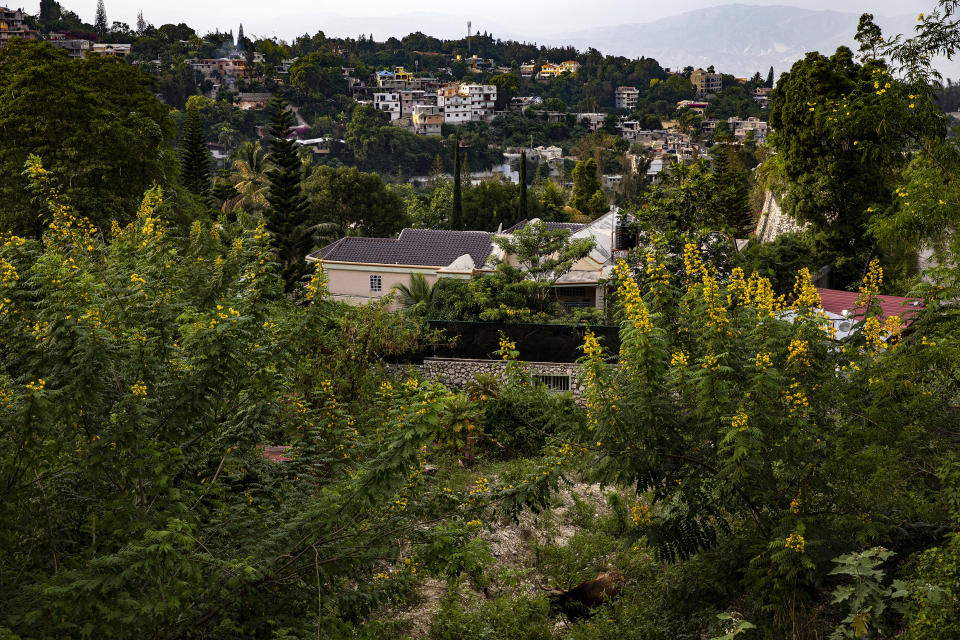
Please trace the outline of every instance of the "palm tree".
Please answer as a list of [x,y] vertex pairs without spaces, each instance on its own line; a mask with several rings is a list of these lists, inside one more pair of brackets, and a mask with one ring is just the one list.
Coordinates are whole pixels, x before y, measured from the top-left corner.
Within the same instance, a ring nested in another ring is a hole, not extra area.
[[232,168],[236,182],[235,187],[237,195],[224,202],[224,211],[235,211],[241,208],[250,211],[258,211],[268,205],[267,194],[269,183],[267,175],[267,154],[262,148],[259,142],[245,142],[238,151],[236,159],[232,162]]
[[422,274],[412,274],[410,285],[400,284],[395,287],[398,293],[398,304],[407,309],[415,307],[421,307],[425,310],[431,306],[433,295],[433,287]]

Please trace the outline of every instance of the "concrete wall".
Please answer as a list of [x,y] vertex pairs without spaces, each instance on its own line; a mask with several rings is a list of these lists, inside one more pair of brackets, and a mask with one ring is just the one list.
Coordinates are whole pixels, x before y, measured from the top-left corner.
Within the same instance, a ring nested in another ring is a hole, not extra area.
[[[383,297],[389,294],[394,287],[403,284],[410,287],[412,273],[421,273],[430,285],[436,283],[437,277],[435,269],[424,269],[412,268],[406,269],[391,267],[380,269],[373,267],[347,267],[329,263],[325,263],[328,277],[328,291],[334,299],[355,303],[362,303]],[[374,292],[370,290],[370,275],[380,275],[382,286],[380,292]]]

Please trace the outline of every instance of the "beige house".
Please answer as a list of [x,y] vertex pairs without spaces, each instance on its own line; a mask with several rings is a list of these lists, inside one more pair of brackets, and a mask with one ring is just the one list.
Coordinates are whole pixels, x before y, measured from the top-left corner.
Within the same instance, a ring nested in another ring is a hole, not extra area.
[[[494,272],[496,261],[516,262],[492,241],[497,234],[488,232],[417,229],[403,229],[397,239],[384,238],[345,237],[308,256],[307,262],[322,261],[328,276],[328,290],[332,298],[350,303],[359,304],[387,296],[399,285],[409,285],[413,274],[421,274],[431,285],[441,278],[466,278]],[[588,224],[547,222],[548,229],[565,228],[570,230],[572,239],[591,237],[595,244],[591,252],[554,283],[554,292],[559,302],[569,307],[604,306],[604,283],[611,275],[613,263],[617,256],[628,248],[629,242],[620,225],[621,217],[615,209]],[[530,222],[525,220],[498,234],[509,236]]]

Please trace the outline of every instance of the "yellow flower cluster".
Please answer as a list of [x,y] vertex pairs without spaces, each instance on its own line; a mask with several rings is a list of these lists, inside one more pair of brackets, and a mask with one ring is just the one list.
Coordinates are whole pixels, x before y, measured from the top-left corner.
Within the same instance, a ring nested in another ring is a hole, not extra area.
[[5,234],[0,234],[0,242],[1,240],[4,247],[9,247],[18,248],[23,246],[26,242],[24,238],[11,234],[3,233]]
[[312,301],[322,301],[326,298],[328,291],[328,281],[326,272],[324,267],[322,261],[317,261],[314,272],[306,289],[306,299]]
[[478,477],[474,482],[473,487],[470,492],[471,495],[477,495],[487,493],[489,490],[489,482],[487,478],[483,477]]
[[646,264],[645,271],[648,278],[650,292],[657,297],[665,295],[670,282],[670,278],[664,264],[658,260],[655,251],[649,250],[646,256]]
[[761,352],[756,354],[755,361],[755,365],[758,369],[765,370],[773,365],[771,354],[766,352]]
[[31,329],[31,333],[35,340],[40,341],[46,333],[49,326],[49,323],[45,321],[38,321],[32,325]]
[[142,398],[146,397],[147,393],[147,387],[142,381],[138,381],[133,385],[131,387],[131,391],[133,395]]
[[599,424],[598,416],[599,410],[602,405],[598,398],[598,390],[597,386],[598,370],[603,360],[603,350],[593,331],[586,330],[583,349],[586,362],[582,368],[581,373],[586,389],[584,396],[587,412],[588,424],[591,429],[596,428]]
[[693,286],[702,276],[708,275],[708,272],[700,257],[698,247],[693,243],[686,243],[683,252],[683,260],[687,278],[688,288]]
[[806,340],[794,339],[790,343],[789,348],[788,361],[788,365],[795,362],[807,366],[810,364],[808,355],[809,346]]
[[785,548],[791,549],[798,553],[803,553],[805,548],[805,540],[799,533],[793,532],[787,537],[785,544]]
[[790,506],[790,511],[795,514],[799,514],[800,510],[801,502],[799,495],[791,501]]
[[738,267],[733,269],[728,286],[728,292],[727,301],[729,306],[754,306],[757,311],[757,318],[758,322],[767,317],[773,317],[785,307],[784,296],[777,296],[769,279],[761,276],[756,272],[752,272],[747,280],[742,269]]
[[811,275],[808,268],[803,268],[797,273],[793,290],[794,304],[794,308],[804,308],[813,309],[822,307],[822,301],[816,288],[813,284]]
[[716,371],[719,369],[718,360],[718,356],[711,354],[707,354],[704,358],[701,365],[703,369],[706,369]]
[[703,284],[702,295],[707,307],[706,325],[719,333],[729,332],[728,327],[730,323],[727,313],[726,306],[720,292],[719,284],[714,277],[704,274],[702,280]]
[[19,276],[15,267],[4,259],[0,257],[0,285],[9,286],[15,281],[19,280]]
[[785,393],[786,400],[790,403],[790,411],[791,415],[797,410],[809,407],[809,401],[804,391],[799,388],[799,382],[793,382]]
[[130,277],[130,281],[134,283],[146,284],[146,280],[136,273],[132,273]]
[[689,355],[682,351],[677,351],[672,354],[671,359],[671,366],[687,366],[689,362]]
[[637,283],[630,273],[630,269],[623,259],[617,261],[614,271],[619,280],[618,294],[623,302],[624,310],[628,320],[633,324],[634,328],[644,333],[651,331],[653,327],[650,319],[649,312],[644,302]]
[[727,287],[728,293],[728,304],[731,306],[739,305],[744,306],[750,303],[750,296],[744,270],[740,267],[735,267],[732,271]]
[[896,340],[900,337],[902,329],[902,322],[900,316],[890,316],[882,324],[878,316],[872,316],[867,318],[864,325],[863,332],[866,342],[868,350],[872,355],[877,355],[889,347],[892,351],[895,347]]
[[27,389],[34,392],[41,391],[45,388],[45,380],[41,378],[34,381],[29,382],[26,386]]
[[731,426],[739,432],[743,432],[746,431],[749,425],[749,417],[742,409],[736,414],[734,415],[731,421]]
[[516,344],[513,342],[501,331],[499,341],[499,350],[498,352],[501,356],[503,360],[510,360],[515,359],[514,353],[516,350]]
[[855,303],[856,307],[868,309],[873,299],[879,292],[883,279],[883,271],[878,259],[874,258],[869,264],[867,273],[865,275],[859,288],[859,294]]
[[645,525],[650,525],[652,522],[652,517],[649,507],[638,498],[635,502],[631,509],[633,522],[634,526]]
[[469,527],[476,527],[478,528],[482,526],[482,521],[478,519],[474,519],[474,520],[469,521],[465,524]]

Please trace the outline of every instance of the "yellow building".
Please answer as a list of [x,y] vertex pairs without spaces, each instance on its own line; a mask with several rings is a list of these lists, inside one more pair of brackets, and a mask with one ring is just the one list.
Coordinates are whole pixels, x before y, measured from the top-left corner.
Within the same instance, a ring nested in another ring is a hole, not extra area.
[[408,81],[412,79],[412,74],[404,69],[404,67],[396,67],[394,74],[394,79],[401,81]]
[[538,75],[541,78],[552,78],[558,76],[562,71],[561,65],[550,63],[548,62],[541,65],[540,71]]
[[570,61],[565,61],[560,64],[561,69],[561,73],[569,73],[573,75],[577,73],[580,67],[579,63],[573,60],[568,60]]

